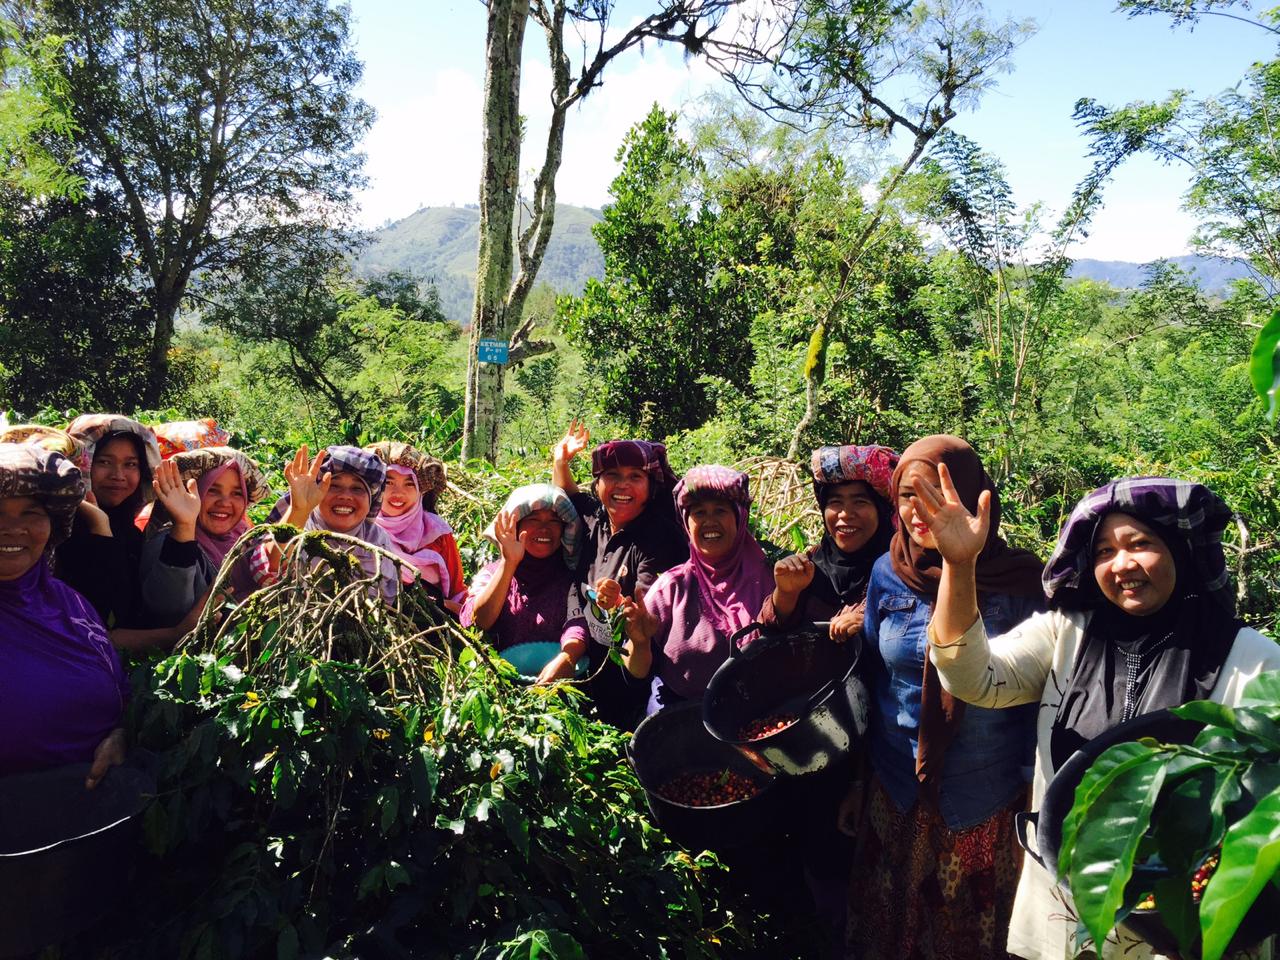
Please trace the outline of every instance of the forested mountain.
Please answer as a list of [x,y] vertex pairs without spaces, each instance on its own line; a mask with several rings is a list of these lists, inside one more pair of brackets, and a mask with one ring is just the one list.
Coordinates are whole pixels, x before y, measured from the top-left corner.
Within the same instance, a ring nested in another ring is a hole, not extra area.
[[[358,263],[363,273],[394,269],[411,272],[434,281],[440,294],[442,308],[450,319],[465,323],[471,311],[476,258],[478,209],[473,206],[423,207],[408,217],[376,231]],[[551,243],[538,278],[559,292],[580,293],[587,278],[603,276],[603,259],[590,229],[602,218],[599,210],[560,203]],[[1222,293],[1232,281],[1250,275],[1243,262],[1190,255],[1170,258],[1170,262],[1190,272],[1198,286],[1207,293]],[[1070,276],[1106,282],[1117,288],[1137,288],[1145,278],[1145,263],[1080,259],[1074,263]]]
[[[391,269],[411,272],[435,282],[440,294],[442,307],[449,318],[461,322],[468,320],[472,304],[477,250],[478,209],[475,205],[456,207],[424,207],[406,218],[376,231],[360,258],[359,269],[366,273]],[[559,291],[580,293],[588,277],[600,277],[603,272],[603,259],[590,230],[602,217],[598,210],[561,204],[557,208],[553,235],[537,278]]]

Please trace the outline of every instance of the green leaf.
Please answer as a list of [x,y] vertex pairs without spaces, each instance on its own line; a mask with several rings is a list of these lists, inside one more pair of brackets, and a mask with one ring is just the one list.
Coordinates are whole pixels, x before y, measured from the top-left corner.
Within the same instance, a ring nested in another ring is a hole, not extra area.
[[1135,758],[1120,765],[1093,799],[1078,826],[1070,866],[1070,884],[1078,913],[1096,944],[1101,944],[1114,926],[1132,873],[1136,850],[1149,825],[1151,812],[1165,777],[1169,756],[1150,751],[1146,757]]
[[299,955],[299,940],[296,928],[291,924],[286,924],[280,932],[277,941],[277,960],[296,960]]
[[385,874],[385,881],[388,891],[393,891],[399,887],[408,885],[412,882],[408,870],[401,864],[395,861],[391,861],[386,865]]
[[357,895],[357,900],[364,900],[374,892],[384,882],[385,864],[377,864],[369,869],[362,877],[358,886]]
[[1076,843],[1076,835],[1094,800],[1116,777],[1132,766],[1144,762],[1154,754],[1154,749],[1138,743],[1121,743],[1107,750],[1096,759],[1077,786],[1072,807],[1064,820],[1059,852],[1058,868],[1059,878],[1067,876],[1071,866]]
[[1224,838],[1219,866],[1206,887],[1200,908],[1203,960],[1219,960],[1229,945],[1232,937],[1259,894],[1280,868],[1280,790],[1263,798],[1252,811],[1228,829]]
[[1254,389],[1263,402],[1268,418],[1274,422],[1280,412],[1280,309],[1276,309],[1259,333],[1251,353],[1249,370]]
[[1241,706],[1253,706],[1274,707],[1280,703],[1280,670],[1262,673],[1247,683],[1244,689]]
[[1179,718],[1195,722],[1229,728],[1233,728],[1235,724],[1234,712],[1231,707],[1211,701],[1197,700],[1173,708],[1169,711]]
[[399,812],[400,791],[397,787],[388,785],[381,788],[377,796],[377,803],[380,813],[380,829],[383,835],[387,834],[395,823]]

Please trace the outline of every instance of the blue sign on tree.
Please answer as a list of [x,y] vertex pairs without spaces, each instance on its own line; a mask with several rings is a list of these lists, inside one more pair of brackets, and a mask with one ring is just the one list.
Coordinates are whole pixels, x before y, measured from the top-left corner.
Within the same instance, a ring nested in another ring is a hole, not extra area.
[[493,339],[480,339],[478,343],[477,358],[480,363],[506,364],[509,356],[509,345],[505,340]]

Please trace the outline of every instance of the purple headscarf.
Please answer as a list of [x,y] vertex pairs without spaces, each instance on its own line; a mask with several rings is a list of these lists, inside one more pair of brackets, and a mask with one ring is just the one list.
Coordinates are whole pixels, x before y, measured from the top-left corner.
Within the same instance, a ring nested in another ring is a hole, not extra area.
[[447,591],[454,589],[444,557],[426,545],[453,531],[442,518],[424,508],[420,483],[414,470],[398,464],[387,464],[387,471],[410,477],[419,495],[412,508],[397,516],[389,516],[380,511],[374,518],[374,522],[388,534],[398,554],[407,559],[427,582],[444,586]]
[[727,636],[752,622],[773,587],[772,568],[750,530],[748,520],[750,499],[748,475],[723,466],[712,465],[693,467],[678,484],[674,494],[675,504],[687,533],[689,529],[689,514],[696,501],[708,499],[728,500],[737,513],[737,531],[732,547],[724,557],[713,562],[704,558],[694,546],[689,561],[672,572],[687,570],[697,581],[700,611],[677,611],[678,616],[695,621],[700,616],[711,623],[717,632]]

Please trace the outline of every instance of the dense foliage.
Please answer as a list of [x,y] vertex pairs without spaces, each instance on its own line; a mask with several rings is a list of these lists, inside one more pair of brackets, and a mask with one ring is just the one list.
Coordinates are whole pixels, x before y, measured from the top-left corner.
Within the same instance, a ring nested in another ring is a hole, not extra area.
[[288,548],[330,558],[304,576],[298,570],[219,624],[207,617],[186,650],[136,668],[131,724],[138,747],[153,753],[160,788],[144,824],[148,852],[130,908],[91,940],[95,955],[117,957],[351,957],[484,958],[536,956],[536,943],[550,944],[549,957],[797,956],[797,934],[737,891],[713,856],[680,852],[649,822],[640,788],[622,754],[624,735],[579,713],[575,690],[513,686],[513,674],[414,591],[389,610],[367,597],[359,572],[323,533],[296,539]]
[[[1163,745],[1151,740],[1115,745],[1097,759],[1077,788],[1075,804],[1063,827],[1059,873],[1070,880],[1075,906],[1095,943],[1100,943],[1115,924],[1152,892],[1163,922],[1178,941],[1181,955],[1220,960],[1256,899],[1270,888],[1273,899],[1263,909],[1274,910],[1272,881],[1280,869],[1280,673],[1264,673],[1247,685],[1241,705],[1234,708],[1199,700],[1172,710],[1178,717],[1206,724],[1191,746]],[[1209,856],[1221,857],[1200,898],[1193,898],[1192,877]]]

